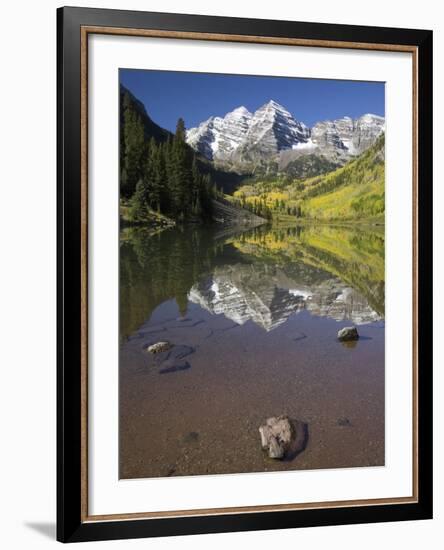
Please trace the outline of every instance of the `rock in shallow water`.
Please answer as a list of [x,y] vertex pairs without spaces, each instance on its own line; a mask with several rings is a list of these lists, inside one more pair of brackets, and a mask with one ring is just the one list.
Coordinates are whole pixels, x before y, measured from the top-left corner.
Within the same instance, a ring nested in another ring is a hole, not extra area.
[[359,338],[359,334],[356,328],[357,327],[345,327],[338,331],[338,332],[337,336],[340,341],[351,341],[358,340]]
[[340,417],[337,421],[337,425],[342,426],[351,426],[351,423],[349,419],[345,417]]
[[156,343],[149,346],[148,345],[147,351],[154,354],[160,353],[168,350],[173,346],[167,341],[162,341]]
[[265,425],[260,426],[259,430],[261,438],[261,443],[263,450],[268,450],[269,458],[280,459],[284,458],[289,449],[294,438],[294,431],[289,419],[285,416],[268,418]]

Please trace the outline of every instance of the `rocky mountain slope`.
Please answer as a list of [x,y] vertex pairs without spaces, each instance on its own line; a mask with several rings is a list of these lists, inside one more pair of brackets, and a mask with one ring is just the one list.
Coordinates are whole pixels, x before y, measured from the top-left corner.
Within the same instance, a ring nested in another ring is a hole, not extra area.
[[212,117],[187,131],[187,142],[197,151],[217,164],[239,169],[251,169],[272,162],[277,163],[276,169],[283,170],[294,160],[309,154],[324,157],[329,161],[343,164],[355,156],[359,155],[374,143],[379,135],[384,131],[385,121],[383,117],[371,114],[366,114],[356,119],[345,117],[336,120],[319,122],[310,128],[296,119],[286,108],[271,99],[270,101],[251,114],[243,105],[223,117]]
[[266,220],[254,214],[248,210],[240,208],[232,203],[219,197],[215,200],[213,200],[213,218],[215,222],[228,225],[235,227],[243,226],[254,227],[266,223]]
[[359,155],[372,145],[384,130],[385,122],[384,118],[376,115],[366,114],[354,120],[349,117],[344,117],[339,120],[319,122],[311,129],[311,137],[313,144],[322,149],[331,149],[331,151],[341,151],[353,156]]

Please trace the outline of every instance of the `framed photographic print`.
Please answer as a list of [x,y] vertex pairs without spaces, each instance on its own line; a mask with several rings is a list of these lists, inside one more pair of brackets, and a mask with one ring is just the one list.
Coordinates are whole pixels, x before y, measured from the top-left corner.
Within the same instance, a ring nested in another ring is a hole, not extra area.
[[63,542],[432,518],[432,35],[431,31],[61,7],[58,16],[58,537]]

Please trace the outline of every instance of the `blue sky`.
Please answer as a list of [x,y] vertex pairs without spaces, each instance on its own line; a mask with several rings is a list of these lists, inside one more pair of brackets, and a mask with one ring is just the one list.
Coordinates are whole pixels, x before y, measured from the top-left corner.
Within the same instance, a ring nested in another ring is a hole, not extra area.
[[128,88],[137,98],[143,102],[149,115],[156,123],[165,128],[174,131],[178,117],[183,117],[187,128],[194,127],[211,116],[222,116],[242,104],[252,112],[271,99],[276,101],[288,109],[296,119],[310,126],[321,120],[339,118],[346,115],[355,118],[366,113],[371,113],[384,116],[384,83],[332,80],[307,79],[259,76],[247,76],[199,73],[120,69],[120,82]]

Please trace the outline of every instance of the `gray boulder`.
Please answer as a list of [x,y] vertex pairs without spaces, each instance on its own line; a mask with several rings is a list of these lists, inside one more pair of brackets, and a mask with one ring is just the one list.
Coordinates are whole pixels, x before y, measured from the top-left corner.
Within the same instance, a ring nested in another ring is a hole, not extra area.
[[147,351],[153,354],[164,352],[170,349],[173,346],[167,341],[162,341],[151,345],[147,347]]
[[278,417],[272,417],[267,419],[264,425],[260,426],[259,430],[261,438],[262,449],[267,450],[270,458],[279,459],[284,458],[289,449],[294,438],[294,431],[289,419],[285,416],[280,416]]
[[338,332],[337,336],[340,341],[351,341],[358,340],[359,338],[359,334],[356,328],[357,327],[345,327],[338,331]]

